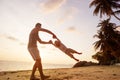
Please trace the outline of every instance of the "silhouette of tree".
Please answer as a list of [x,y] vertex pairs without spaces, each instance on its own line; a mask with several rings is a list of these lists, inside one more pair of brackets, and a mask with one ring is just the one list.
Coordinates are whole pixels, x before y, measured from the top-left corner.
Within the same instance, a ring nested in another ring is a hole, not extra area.
[[119,51],[120,47],[120,35],[116,29],[116,27],[115,23],[110,23],[110,21],[109,23],[110,19],[105,20],[102,21],[98,24],[98,28],[99,26],[100,28],[97,33],[94,37],[97,37],[99,40],[94,43],[95,50],[96,50],[100,49],[99,50],[96,54],[92,56],[93,58],[99,61],[99,64],[110,64],[114,61],[119,62],[120,60],[120,49]]
[[91,57],[99,61],[99,65],[107,65],[114,64],[116,60],[116,58],[112,55],[111,55],[109,51],[107,52],[98,52],[94,55]]
[[98,15],[98,13],[100,13],[100,17],[101,19],[102,15],[107,15],[108,17],[112,17],[110,16],[112,15],[119,20],[120,20],[120,18],[115,15],[120,14],[120,3],[119,5],[120,0],[94,0],[90,3],[90,7],[95,6],[95,10],[94,10],[93,14]]

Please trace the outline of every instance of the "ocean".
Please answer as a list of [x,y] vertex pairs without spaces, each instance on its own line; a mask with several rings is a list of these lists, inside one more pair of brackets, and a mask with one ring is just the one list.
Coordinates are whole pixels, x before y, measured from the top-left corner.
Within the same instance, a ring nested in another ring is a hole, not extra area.
[[[0,61],[0,72],[5,71],[13,71],[26,70],[32,70],[32,68],[34,64],[34,62],[27,62],[13,61]],[[51,69],[55,68],[53,69],[58,68],[70,68],[74,65],[70,64],[51,64],[43,63],[43,69]]]

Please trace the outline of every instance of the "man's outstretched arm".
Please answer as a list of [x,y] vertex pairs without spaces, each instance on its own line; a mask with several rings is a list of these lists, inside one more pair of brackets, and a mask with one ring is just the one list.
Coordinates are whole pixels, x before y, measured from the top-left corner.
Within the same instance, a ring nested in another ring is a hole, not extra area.
[[53,38],[55,38],[60,41],[54,33],[46,29],[42,28],[41,27],[41,31],[43,31],[53,35]]
[[38,35],[36,38],[39,43],[46,44],[52,44],[52,41],[51,40],[47,42],[46,41],[42,41],[39,37]]
[[53,38],[56,38],[56,35],[52,32],[46,29],[42,28],[41,27],[40,31],[46,32],[53,35]]

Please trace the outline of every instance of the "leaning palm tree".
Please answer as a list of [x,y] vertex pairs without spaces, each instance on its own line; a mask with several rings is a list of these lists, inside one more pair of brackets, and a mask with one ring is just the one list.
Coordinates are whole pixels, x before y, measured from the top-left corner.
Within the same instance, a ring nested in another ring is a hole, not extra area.
[[[119,5],[120,0],[94,0],[90,3],[90,7],[95,6],[96,7],[93,13],[96,15],[100,14],[100,17],[102,17],[102,15],[108,15],[106,16],[111,17],[111,15],[112,15],[119,20],[120,20],[120,18],[115,15],[120,14],[120,3]],[[116,10],[116,11],[115,12],[115,10]]]

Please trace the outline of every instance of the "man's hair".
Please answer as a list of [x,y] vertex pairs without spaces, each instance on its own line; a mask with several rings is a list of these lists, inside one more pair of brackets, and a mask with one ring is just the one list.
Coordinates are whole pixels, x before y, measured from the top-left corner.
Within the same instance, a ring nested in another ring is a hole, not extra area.
[[35,27],[40,26],[42,25],[40,23],[36,23]]

